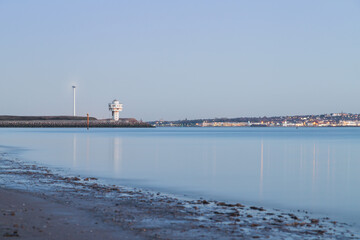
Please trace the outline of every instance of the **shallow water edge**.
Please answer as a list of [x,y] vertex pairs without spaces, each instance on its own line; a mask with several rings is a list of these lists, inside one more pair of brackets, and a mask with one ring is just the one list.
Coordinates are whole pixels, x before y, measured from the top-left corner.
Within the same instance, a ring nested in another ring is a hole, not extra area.
[[3,151],[0,155],[0,173],[1,177],[0,184],[2,188],[16,189],[34,194],[46,198],[50,201],[56,201],[77,208],[85,209],[100,218],[103,222],[130,232],[141,238],[174,239],[208,239],[255,238],[284,239],[288,238],[297,239],[317,239],[321,238],[344,239],[359,239],[359,233],[353,226],[325,217],[320,218],[305,211],[285,211],[277,209],[267,209],[260,206],[246,206],[240,203],[230,204],[225,202],[211,201],[204,199],[187,199],[172,195],[115,185],[110,185],[88,176],[73,176],[36,164],[23,161],[17,158],[15,154],[9,154]]

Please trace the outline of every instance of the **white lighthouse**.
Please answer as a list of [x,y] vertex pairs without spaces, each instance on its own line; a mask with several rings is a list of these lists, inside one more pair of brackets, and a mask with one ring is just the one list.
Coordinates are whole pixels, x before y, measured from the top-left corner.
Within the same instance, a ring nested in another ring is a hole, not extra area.
[[118,121],[119,119],[119,112],[122,111],[123,105],[124,104],[122,104],[117,100],[113,100],[112,103],[109,103],[109,110],[112,111],[112,116],[114,121]]

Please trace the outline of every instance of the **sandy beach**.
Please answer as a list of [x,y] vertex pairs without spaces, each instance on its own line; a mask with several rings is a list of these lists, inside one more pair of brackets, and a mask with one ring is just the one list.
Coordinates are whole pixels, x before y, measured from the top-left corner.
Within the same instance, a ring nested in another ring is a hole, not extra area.
[[291,212],[277,209],[266,209],[260,206],[246,206],[240,203],[229,203],[199,199],[186,199],[166,194],[121,186],[103,184],[100,180],[86,176],[64,176],[47,168],[28,163],[9,157],[4,152],[0,157],[0,172],[1,176],[0,185],[0,236],[4,239],[10,238],[29,239],[251,239],[255,238],[264,239],[359,239],[359,235],[353,227],[326,217],[316,218],[308,212],[299,210]]
[[119,228],[115,228],[100,221],[90,213],[64,204],[49,200],[45,197],[35,196],[31,194],[14,190],[10,190],[0,189],[0,209],[1,213],[0,218],[0,236],[6,238],[17,237],[23,239],[88,239],[119,239],[119,235],[123,239],[136,239],[136,236]]

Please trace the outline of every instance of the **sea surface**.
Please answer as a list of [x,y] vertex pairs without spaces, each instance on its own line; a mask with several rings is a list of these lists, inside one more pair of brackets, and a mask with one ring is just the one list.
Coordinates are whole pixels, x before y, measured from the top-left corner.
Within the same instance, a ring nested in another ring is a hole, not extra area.
[[294,210],[308,210],[316,214],[323,214],[349,222],[360,222],[360,128],[179,128],[131,129],[59,129],[0,129],[0,146],[17,147],[19,158],[84,176],[96,177],[109,182],[134,187],[140,187],[156,191],[193,197],[232,202],[236,202],[274,208]]

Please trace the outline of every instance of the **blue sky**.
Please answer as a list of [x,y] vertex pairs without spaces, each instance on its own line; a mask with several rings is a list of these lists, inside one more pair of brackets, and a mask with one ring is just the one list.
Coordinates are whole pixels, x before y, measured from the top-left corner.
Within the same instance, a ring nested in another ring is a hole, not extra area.
[[320,1],[249,1],[231,0],[214,1],[210,0],[152,1],[93,1],[89,0],[53,1],[0,1],[0,115],[72,115],[72,84],[77,84],[77,114],[82,115],[88,114],[101,118],[110,117],[106,104],[115,98],[125,104],[121,117],[135,117],[144,120],[198,118],[311,114],[337,112],[360,112],[359,90],[360,86],[360,1]]

